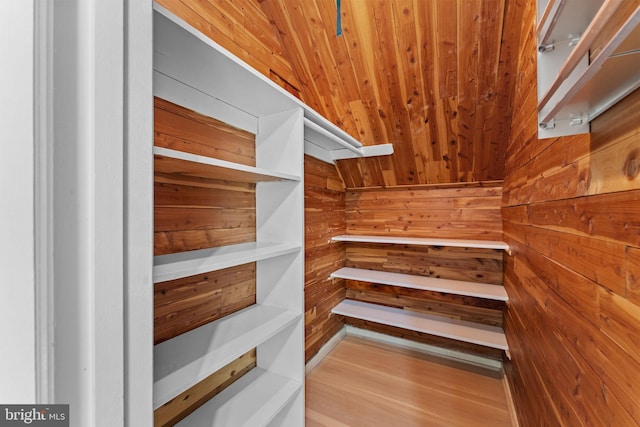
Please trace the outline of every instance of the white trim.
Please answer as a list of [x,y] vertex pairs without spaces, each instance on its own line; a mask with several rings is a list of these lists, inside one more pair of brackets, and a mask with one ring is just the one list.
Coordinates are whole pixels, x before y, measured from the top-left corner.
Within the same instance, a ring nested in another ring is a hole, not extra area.
[[124,266],[124,427],[149,426],[153,424],[152,390],[153,376],[153,288],[152,275],[153,253],[153,86],[152,58],[153,54],[152,29],[153,10],[148,1],[125,0],[124,43]]
[[3,404],[35,402],[37,393],[37,371],[38,360],[35,335],[38,328],[36,321],[35,268],[35,218],[34,214],[36,153],[34,149],[35,105],[34,82],[35,6],[33,1],[2,1],[0,5],[0,26],[2,33],[0,40],[0,54],[5,60],[0,81],[0,92],[2,96],[0,108],[0,192],[2,199],[0,218],[5,227],[0,245],[0,334],[3,344],[0,353],[0,400]]
[[346,326],[342,328],[328,340],[310,360],[306,363],[305,370],[305,375],[309,375],[331,352],[347,334]]
[[52,202],[53,186],[53,155],[52,151],[53,141],[52,127],[53,113],[53,13],[51,2],[47,0],[36,0],[35,4],[34,93],[35,104],[34,143],[36,168],[35,169],[35,262],[36,334],[36,381],[37,403],[55,402],[54,383],[54,328],[53,279],[53,206]]

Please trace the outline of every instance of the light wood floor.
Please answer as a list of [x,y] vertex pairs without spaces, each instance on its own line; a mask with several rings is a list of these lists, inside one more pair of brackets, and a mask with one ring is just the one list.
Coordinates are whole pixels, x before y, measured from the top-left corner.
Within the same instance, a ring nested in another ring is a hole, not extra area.
[[373,427],[378,426],[390,427],[431,426],[497,427],[511,425],[504,388],[501,380],[497,377],[497,373],[413,351],[359,338],[347,336],[336,347],[306,378],[306,427],[329,426]]

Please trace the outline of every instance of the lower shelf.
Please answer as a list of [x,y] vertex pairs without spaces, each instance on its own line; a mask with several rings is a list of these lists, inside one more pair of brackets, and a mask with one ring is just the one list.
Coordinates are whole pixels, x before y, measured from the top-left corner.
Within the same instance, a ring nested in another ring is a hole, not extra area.
[[351,300],[344,300],[332,309],[332,313],[400,328],[475,344],[507,351],[508,347],[504,332],[502,328],[430,315],[374,304]]
[[230,426],[239,427],[244,426],[251,427],[268,425],[297,393],[301,392],[303,386],[302,383],[264,370],[259,367],[254,369],[181,421],[176,425],[193,427],[208,426]]
[[290,325],[301,319],[302,314],[259,304],[244,309],[154,346],[154,410],[248,351],[268,340]]

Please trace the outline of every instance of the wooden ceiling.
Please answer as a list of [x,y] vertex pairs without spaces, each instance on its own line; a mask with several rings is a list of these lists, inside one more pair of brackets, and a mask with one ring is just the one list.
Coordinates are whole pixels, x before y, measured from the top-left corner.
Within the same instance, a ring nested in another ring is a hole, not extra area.
[[160,0],[168,7],[262,72],[298,94],[309,105],[367,145],[393,143],[395,154],[386,157],[338,161],[338,169],[347,187],[409,185],[503,179],[504,156],[513,110],[511,103],[517,72],[517,56],[522,14],[526,0],[341,0],[342,36],[336,36],[336,0]]

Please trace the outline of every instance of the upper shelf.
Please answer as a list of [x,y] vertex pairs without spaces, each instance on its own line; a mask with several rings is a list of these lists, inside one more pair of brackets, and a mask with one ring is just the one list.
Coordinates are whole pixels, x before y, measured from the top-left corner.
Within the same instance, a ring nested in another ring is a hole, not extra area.
[[540,19],[538,31],[539,52],[538,57],[538,106],[539,134],[541,138],[589,132],[589,122],[640,86],[640,8],[622,0],[587,0],[581,1],[559,0],[549,0]]
[[481,240],[451,239],[419,238],[406,237],[384,236],[348,235],[340,235],[332,237],[333,241],[357,242],[362,243],[391,244],[417,245],[424,246],[441,246],[456,247],[481,248],[488,249],[509,250],[509,245],[504,242],[499,241]]
[[[298,108],[303,109],[305,124],[305,152],[310,155],[326,162],[330,162],[345,155],[344,149],[356,158],[393,153],[392,144],[383,144],[384,148],[378,148],[372,151],[369,147],[363,147],[361,143],[311,108],[228,51],[160,5],[154,2],[154,92],[158,96],[204,114],[202,102],[209,97],[209,102],[216,105],[215,111],[221,109],[234,110],[224,115],[239,120],[232,125],[254,132],[258,126],[250,120]],[[197,102],[190,104],[190,96],[185,96],[183,92],[195,90],[201,94]]]
[[236,182],[253,183],[268,181],[276,181],[283,180],[300,181],[301,177],[297,176],[231,162],[194,154],[160,147],[153,147],[155,163],[154,161],[155,172],[157,172],[203,178],[223,180]]

